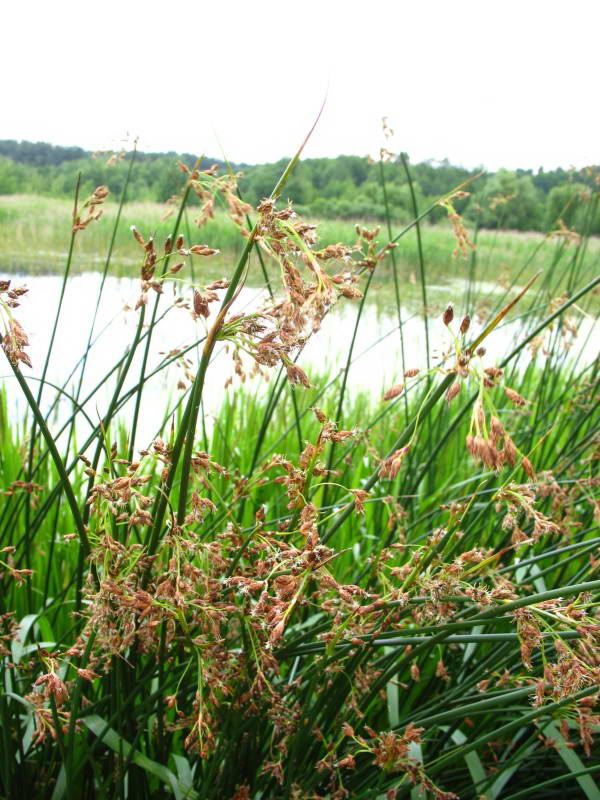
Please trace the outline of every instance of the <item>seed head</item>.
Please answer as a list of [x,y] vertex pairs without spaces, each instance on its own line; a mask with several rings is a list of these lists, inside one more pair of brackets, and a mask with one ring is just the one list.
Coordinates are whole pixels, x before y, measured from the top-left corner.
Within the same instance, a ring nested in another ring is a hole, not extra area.
[[307,388],[310,388],[310,383],[306,374],[298,365],[290,363],[286,365],[287,374],[291,383],[297,385],[301,385]]
[[504,387],[505,394],[512,403],[518,406],[522,406],[526,405],[527,401],[518,393],[514,390],[509,387]]
[[17,320],[11,317],[8,321],[8,327],[1,339],[2,343],[2,348],[12,365],[16,367],[21,362],[32,368],[30,359],[24,348],[29,345],[29,340],[27,335]]
[[312,409],[318,421],[322,424],[324,424],[327,420],[327,418],[325,414],[320,408],[316,407]]
[[359,489],[354,489],[350,491],[354,497],[355,510],[360,514],[364,514],[364,502],[367,498],[369,493],[365,490]]
[[139,244],[143,247],[146,245],[145,241],[143,237],[136,228],[135,225],[131,225],[130,229],[134,237]]
[[380,476],[383,478],[388,478],[392,479],[395,478],[399,471],[403,460],[410,449],[410,445],[406,445],[405,447],[397,450],[390,456],[382,462],[380,469]]
[[504,462],[509,464],[512,467],[514,467],[516,463],[517,451],[514,443],[512,439],[504,432],[504,445],[501,452],[502,457]]
[[500,420],[496,416],[492,416],[490,422],[490,429],[491,439],[494,444],[496,444],[504,434],[504,429]]
[[533,466],[531,462],[525,455],[522,459],[521,464],[524,470],[530,479],[535,479],[535,472]]
[[197,290],[194,290],[193,301],[193,306],[195,314],[199,316],[208,317],[210,313],[208,303],[205,297],[202,293]]
[[195,255],[208,256],[216,254],[220,251],[217,250],[206,245],[198,244],[194,245],[190,248],[190,253]]
[[454,316],[454,312],[453,308],[450,303],[445,310],[443,314],[442,318],[444,325],[449,326],[453,320]]
[[446,399],[449,406],[453,399],[457,396],[461,389],[461,385],[460,381],[454,381],[449,388],[446,393]]
[[398,396],[403,392],[404,388],[404,384],[397,384],[389,389],[384,393],[383,400],[388,401]]

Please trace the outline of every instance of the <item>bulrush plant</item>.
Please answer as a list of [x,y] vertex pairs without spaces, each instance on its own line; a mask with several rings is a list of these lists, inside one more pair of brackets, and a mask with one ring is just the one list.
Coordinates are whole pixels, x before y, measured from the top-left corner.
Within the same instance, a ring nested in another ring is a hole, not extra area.
[[[319,247],[317,230],[280,199],[298,153],[273,192],[253,210],[238,195],[235,175],[180,165],[183,179],[171,235],[160,242],[134,227],[141,262],[134,337],[111,371],[88,393],[81,386],[67,422],[58,422],[34,399],[20,366],[30,367],[27,336],[12,314],[24,291],[2,283],[3,350],[34,416],[26,472],[4,411],[0,416],[5,503],[0,513],[0,655],[3,667],[0,791],[4,797],[67,798],[383,799],[599,796],[594,755],[600,675],[598,466],[600,433],[597,363],[567,360],[559,335],[546,338],[546,357],[528,347],[566,317],[581,314],[600,279],[577,286],[577,257],[572,262],[573,289],[552,304],[559,281],[532,279],[502,295],[479,334],[476,302],[459,316],[450,304],[441,316],[438,364],[427,355],[399,369],[383,400],[346,393],[348,373],[361,358],[352,341],[344,370],[326,379],[297,362],[338,302],[357,301],[357,328],[372,277],[422,215],[395,237],[358,226],[356,244]],[[232,274],[217,281],[202,279],[202,264],[218,253],[218,242],[195,242],[197,234],[180,229],[191,192],[200,198],[199,230],[222,202],[245,244]],[[228,350],[238,379],[252,373],[269,379],[268,392],[237,385],[230,390],[211,430],[203,423],[203,392],[220,349]],[[198,338],[151,367],[149,357],[162,316],[189,313],[198,324]],[[159,411],[142,397],[149,380],[177,361],[185,366],[175,404]],[[240,309],[240,295],[252,253],[261,254],[271,290],[265,304]],[[519,339],[498,364],[489,360],[484,344],[500,332],[514,308],[522,315]],[[74,219],[74,233],[84,236],[107,192],[101,186]],[[450,212],[460,251],[472,251],[470,239],[452,204],[461,186],[439,200]],[[156,435],[140,447],[137,421],[148,413],[156,419]],[[110,385],[109,399],[83,427],[86,405]],[[133,377],[133,359],[142,352],[142,369]],[[129,426],[122,416],[133,405]]]

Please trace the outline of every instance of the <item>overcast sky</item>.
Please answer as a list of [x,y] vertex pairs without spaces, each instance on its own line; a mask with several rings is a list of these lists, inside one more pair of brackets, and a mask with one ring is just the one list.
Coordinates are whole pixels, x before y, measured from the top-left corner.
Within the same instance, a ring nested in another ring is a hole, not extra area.
[[126,137],[138,136],[142,150],[177,150],[219,156],[222,149],[230,160],[254,163],[290,155],[299,145],[327,95],[324,112],[305,155],[376,154],[381,143],[381,117],[387,115],[396,134],[393,149],[407,151],[413,161],[445,158],[472,168],[580,166],[600,162],[600,108],[598,100],[600,5],[597,0],[420,1],[284,0],[165,2],[58,0],[51,2],[25,0],[3,4],[0,97],[0,137],[82,146],[88,149],[115,147]]

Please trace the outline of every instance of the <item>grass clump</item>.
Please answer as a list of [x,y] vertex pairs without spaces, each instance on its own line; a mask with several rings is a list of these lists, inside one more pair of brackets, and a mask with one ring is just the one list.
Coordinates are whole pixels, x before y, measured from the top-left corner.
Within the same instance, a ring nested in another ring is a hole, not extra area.
[[[584,274],[585,239],[573,244],[566,270],[511,282],[475,317],[476,259],[465,292],[442,316],[445,333],[421,361],[404,349],[402,308],[397,301],[399,374],[382,398],[348,392],[348,374],[361,366],[354,344],[373,277],[386,263],[400,296],[406,277],[397,247],[410,229],[426,237],[416,206],[414,223],[395,236],[358,226],[353,241],[318,243],[316,229],[278,200],[297,157],[255,213],[238,199],[233,178],[190,169],[170,233],[152,237],[141,224],[132,231],[140,272],[137,330],[110,372],[89,388],[95,319],[84,352],[66,387],[73,411],[57,421],[49,384],[53,337],[35,390],[23,374],[29,340],[16,319],[23,291],[2,283],[3,350],[32,413],[24,428],[14,426],[0,406],[4,503],[0,513],[2,661],[0,792],[45,797],[209,798],[478,797],[550,797],[567,791],[598,797],[593,753],[598,691],[598,380],[597,363],[570,356],[567,347],[600,282]],[[226,279],[207,279],[203,265],[218,256],[206,226],[192,236],[184,231],[186,202],[194,191],[207,212],[216,195],[223,198],[241,235],[238,262]],[[356,303],[356,329],[339,374],[310,378],[300,361],[306,345],[338,302]],[[203,412],[203,395],[215,356],[227,347],[238,379],[269,380],[266,391],[232,390],[213,422]],[[198,320],[198,340],[149,367],[158,319],[179,307]],[[79,240],[98,228],[106,191],[101,187],[83,204],[76,197],[65,287]],[[161,410],[145,402],[147,384],[171,362],[186,358],[178,397]],[[243,310],[235,305],[253,250],[271,298],[261,309]],[[519,339],[498,364],[487,359],[486,345],[517,313],[522,318]],[[421,294],[427,306],[427,249],[418,247],[417,262]],[[139,421],[150,413],[156,424],[151,442],[140,442]],[[109,400],[86,419],[86,407],[108,388]],[[111,239],[115,244],[125,213],[121,202]]]

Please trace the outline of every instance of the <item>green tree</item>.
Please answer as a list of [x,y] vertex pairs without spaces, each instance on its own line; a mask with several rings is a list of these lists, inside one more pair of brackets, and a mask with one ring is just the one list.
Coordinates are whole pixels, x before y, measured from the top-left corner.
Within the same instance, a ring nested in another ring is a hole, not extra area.
[[505,228],[519,230],[528,230],[539,229],[542,222],[543,214],[542,194],[535,188],[532,178],[528,175],[518,175],[513,171],[502,169],[488,179],[477,201],[481,207],[480,223],[483,227],[494,228]]

